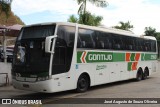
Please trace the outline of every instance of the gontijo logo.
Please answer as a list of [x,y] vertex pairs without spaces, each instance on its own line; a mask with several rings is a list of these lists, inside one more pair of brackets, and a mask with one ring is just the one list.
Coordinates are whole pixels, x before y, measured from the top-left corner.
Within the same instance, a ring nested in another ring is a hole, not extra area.
[[83,51],[85,52],[78,52],[77,55],[77,62],[80,63],[86,63],[101,62],[111,62],[113,58],[113,54],[109,52],[89,52]]

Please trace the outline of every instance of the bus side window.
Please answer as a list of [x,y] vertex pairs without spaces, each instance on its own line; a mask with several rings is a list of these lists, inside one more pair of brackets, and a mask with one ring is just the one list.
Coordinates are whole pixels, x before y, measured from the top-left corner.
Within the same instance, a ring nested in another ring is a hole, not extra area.
[[124,45],[123,46],[123,50],[129,50],[129,48],[128,43],[129,45],[128,37],[123,37],[122,40]]
[[78,37],[77,46],[77,48],[82,48],[82,44],[80,38],[81,37]]
[[113,34],[114,37],[113,38],[114,49],[117,50],[123,50],[123,44],[121,39],[121,35],[119,35]]
[[108,38],[104,38],[104,48],[107,49],[111,49],[111,44]]
[[149,50],[147,40],[144,40],[143,45],[144,43],[144,49],[145,47],[144,51],[148,51]]
[[140,39],[140,43],[141,51],[145,51],[144,40],[142,39]]
[[90,46],[86,46],[86,42],[84,41],[82,41],[81,44],[83,48],[87,47],[86,48]]
[[156,41],[151,40],[151,52],[156,52]]
[[112,43],[110,41],[110,34],[108,33],[104,33],[103,36],[102,41],[103,39],[104,44],[104,48],[107,49],[112,49]]
[[108,33],[103,33],[104,48],[107,49],[111,49],[110,34]]
[[124,50],[134,51],[135,49],[134,38],[130,37],[123,37]]
[[94,31],[86,29],[81,29],[80,27],[79,31],[79,35],[78,39],[81,39],[79,40],[78,41],[77,47],[82,46],[81,48],[95,48],[95,43],[92,36],[93,36],[94,32]]
[[74,45],[74,38],[75,34],[73,33],[69,33],[68,39],[69,37],[68,43],[68,47],[73,47]]
[[60,47],[61,46],[66,47],[66,45],[67,45],[65,40],[60,38],[57,38],[56,45],[56,46]]
[[102,45],[101,47],[100,39],[101,33],[97,31],[96,31],[94,36],[93,37],[93,38],[95,42],[95,48],[97,49],[101,49]]
[[103,41],[100,41],[101,47],[102,49],[106,48],[104,47],[105,45]]
[[136,51],[141,51],[142,49],[141,42],[140,44],[140,39],[136,39]]

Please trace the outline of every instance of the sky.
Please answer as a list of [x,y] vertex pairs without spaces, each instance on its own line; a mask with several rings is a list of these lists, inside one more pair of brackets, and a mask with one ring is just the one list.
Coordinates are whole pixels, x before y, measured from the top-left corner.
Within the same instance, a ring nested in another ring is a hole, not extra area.
[[[145,27],[149,27],[150,26],[156,29],[157,32],[160,32],[160,0],[105,0],[107,1],[109,5],[105,8],[96,7],[96,6],[91,4],[87,1],[87,10],[96,15],[99,15],[103,17],[103,20],[101,24],[107,27],[110,27],[118,25],[120,21],[126,22],[129,21],[134,27],[132,31],[136,34],[139,35],[143,35]],[[79,7],[76,1],[77,0],[13,0],[12,5],[12,11],[21,18],[22,21],[27,25],[38,23],[51,22],[66,22],[70,15],[74,15],[78,16],[77,13]]]

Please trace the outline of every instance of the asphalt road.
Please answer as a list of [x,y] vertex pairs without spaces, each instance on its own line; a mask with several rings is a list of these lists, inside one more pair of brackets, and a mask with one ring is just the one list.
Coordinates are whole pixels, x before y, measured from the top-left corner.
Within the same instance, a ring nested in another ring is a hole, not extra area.
[[[33,92],[17,90],[10,86],[8,87],[0,87],[0,98],[17,98],[15,97],[22,98],[43,98],[44,105],[39,105],[34,107],[37,107],[82,107],[104,107],[108,106],[106,107],[160,107],[160,104],[55,104],[55,103],[63,101],[67,98],[75,99],[76,98],[83,98],[81,99],[75,100],[78,102],[83,102],[81,101],[85,98],[114,98],[112,99],[119,98],[160,98],[160,70],[157,70],[159,71],[155,74],[150,76],[148,79],[138,82],[134,80],[130,80],[112,83],[98,86],[92,87],[86,92],[84,93],[77,93],[74,91],[70,91],[55,93],[51,94],[41,93],[33,93]],[[33,105],[19,105],[19,107],[25,106],[33,107]],[[6,107],[6,105],[0,105],[0,107]],[[91,99],[86,99],[89,100],[93,100]],[[16,104],[15,107],[17,107],[17,105]],[[13,106],[11,107],[14,107],[14,104]]]

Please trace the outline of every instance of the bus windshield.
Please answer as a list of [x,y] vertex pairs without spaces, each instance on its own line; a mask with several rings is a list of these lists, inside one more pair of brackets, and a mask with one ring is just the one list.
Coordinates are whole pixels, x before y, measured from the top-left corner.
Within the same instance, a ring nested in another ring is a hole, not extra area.
[[35,38],[42,38],[53,35],[54,34],[55,26],[56,25],[47,25],[43,26],[36,26],[23,28],[21,32],[19,38],[18,36],[18,40],[24,39]]
[[[51,36],[54,35],[55,30],[55,26],[51,25],[44,25],[42,26],[36,26],[26,27],[22,29],[20,35],[17,40],[16,43],[14,51],[14,56],[12,70],[12,74],[15,75],[18,73],[21,74],[22,77],[26,77],[27,76],[31,78],[32,77],[41,77],[48,76],[49,74],[50,57],[50,53],[46,53],[45,50],[45,40],[47,36]],[[52,68],[52,75],[68,72],[70,69],[71,64],[72,60],[74,46],[75,36],[75,27],[69,26],[59,25],[57,29],[57,37],[55,46],[54,50],[55,52],[53,57]]]
[[38,26],[24,27],[21,31],[19,36],[16,42],[14,51],[13,66],[12,70],[13,75],[16,75],[16,73],[20,73],[21,75],[21,77],[34,77],[47,76],[48,74],[49,68],[50,54],[45,52],[45,40],[47,36],[49,36],[54,35],[55,29],[55,25],[42,25]]

